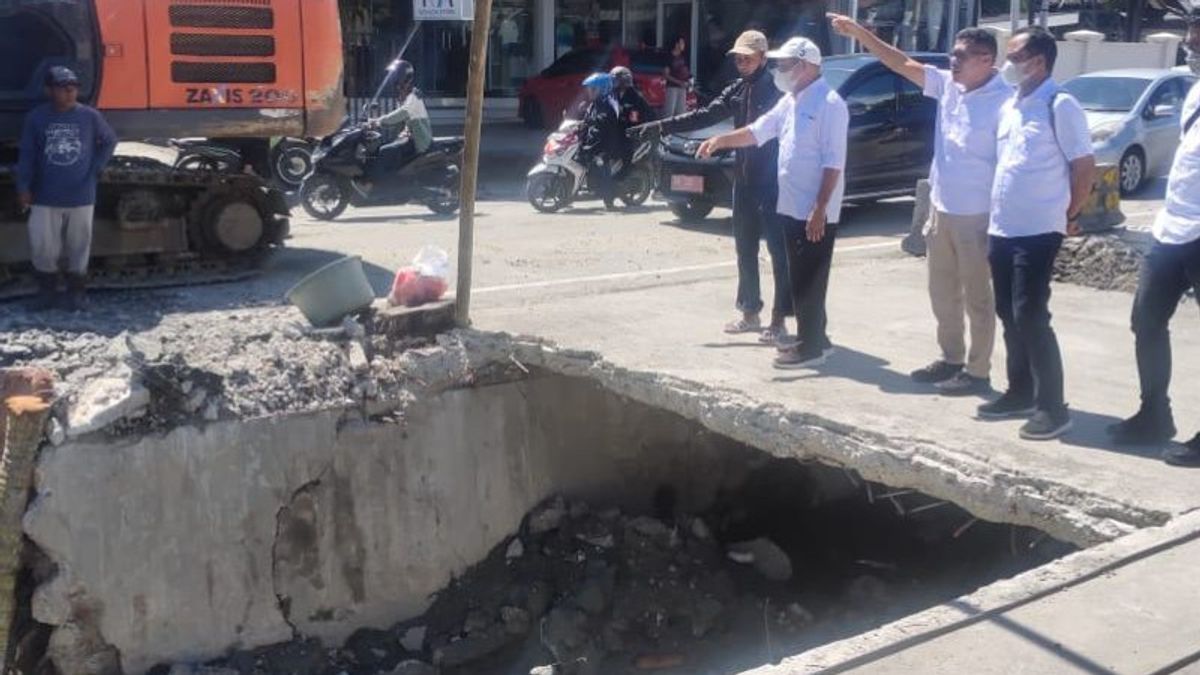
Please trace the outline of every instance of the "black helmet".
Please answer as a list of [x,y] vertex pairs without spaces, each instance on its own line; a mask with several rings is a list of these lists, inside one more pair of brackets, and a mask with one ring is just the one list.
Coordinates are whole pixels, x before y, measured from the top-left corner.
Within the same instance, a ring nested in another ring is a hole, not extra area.
[[633,74],[629,68],[624,66],[615,66],[609,73],[613,78],[615,86],[623,88],[633,87],[634,83]]
[[407,88],[412,86],[415,80],[415,70],[411,63],[405,60],[399,59],[392,63],[388,68],[394,72],[393,76],[395,81],[395,85],[399,88]]

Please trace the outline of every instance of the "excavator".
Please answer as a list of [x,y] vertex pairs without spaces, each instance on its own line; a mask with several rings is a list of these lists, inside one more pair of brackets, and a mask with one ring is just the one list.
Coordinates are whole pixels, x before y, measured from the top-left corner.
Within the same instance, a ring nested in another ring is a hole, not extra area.
[[[68,65],[81,78],[80,101],[99,109],[123,142],[192,137],[228,139],[244,148],[260,144],[264,151],[272,137],[321,137],[337,129],[346,112],[342,84],[342,40],[337,0],[0,0],[0,298],[24,294],[30,270],[26,220],[14,193],[17,150],[25,113],[44,99],[43,82],[48,68]],[[148,152],[127,152],[124,144],[102,175],[96,204],[92,251],[92,287],[132,287],[187,284],[238,278],[254,273],[268,252],[288,237],[288,207],[281,193],[255,174],[178,168]]]

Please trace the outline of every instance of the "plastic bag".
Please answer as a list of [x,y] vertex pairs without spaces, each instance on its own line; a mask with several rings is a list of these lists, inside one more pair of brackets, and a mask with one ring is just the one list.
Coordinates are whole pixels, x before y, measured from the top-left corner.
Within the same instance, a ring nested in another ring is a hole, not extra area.
[[411,265],[400,269],[396,274],[388,300],[392,306],[406,306],[413,307],[439,300],[448,289],[448,280],[449,258],[446,252],[434,246],[424,246],[414,258]]

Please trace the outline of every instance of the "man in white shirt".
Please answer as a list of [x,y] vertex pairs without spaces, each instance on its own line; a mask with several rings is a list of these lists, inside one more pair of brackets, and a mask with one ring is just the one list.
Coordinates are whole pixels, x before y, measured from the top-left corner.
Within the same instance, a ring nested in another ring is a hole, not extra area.
[[821,76],[821,54],[819,48],[807,38],[796,37],[789,40],[779,49],[766,53],[773,66],[772,78],[784,95],[773,108],[748,126],[706,140],[697,153],[704,158],[719,150],[766,144],[778,138],[779,191],[776,212],[783,224],[789,275],[800,340],[795,345],[783,348],[774,365],[779,368],[803,368],[822,364],[832,349],[826,330],[826,297],[835,238],[844,188],[843,175],[849,117],[845,103]]
[[[1136,354],[1141,393],[1141,406],[1134,416],[1110,428],[1114,441],[1121,444],[1151,444],[1169,441],[1176,433],[1168,392],[1172,368],[1169,323],[1187,289],[1192,288],[1200,298],[1200,87],[1200,83],[1193,86],[1185,101],[1181,114],[1182,140],[1177,150],[1169,177],[1164,205],[1153,226],[1153,245],[1143,263],[1132,315],[1132,325],[1136,338]],[[1163,458],[1170,464],[1195,467],[1200,466],[1200,433],[1183,446],[1169,449]],[[1200,76],[1200,24],[1193,16],[1190,21],[1185,46],[1191,70]]]
[[1053,264],[1066,233],[1078,231],[1077,219],[1091,191],[1095,168],[1087,120],[1078,102],[1060,90],[1051,76],[1058,50],[1053,35],[1038,26],[1020,30],[1009,40],[1007,62],[1000,74],[1018,90],[1002,107],[997,139],[998,163],[993,183],[989,238],[989,255],[998,315],[1003,325],[1007,356],[1008,388],[1000,398],[979,407],[978,415],[986,419],[1031,417],[1020,429],[1022,439],[1050,440],[1069,430],[1071,421],[1063,395],[1063,366],[1058,342],[1050,323],[1049,301]]
[[[1002,105],[1013,93],[996,72],[997,43],[991,32],[971,27],[957,33],[948,71],[920,63],[882,40],[847,16],[829,14],[834,30],[859,42],[885,65],[923,89],[925,95],[938,100],[934,156],[930,174],[932,210],[926,228],[929,295],[936,322],[941,358],[911,374],[915,381],[934,385],[942,395],[984,394],[990,391],[990,372],[996,325],[995,305],[987,256],[990,201],[997,154],[996,136]],[[969,321],[971,337],[968,353],[965,338],[964,312]]]

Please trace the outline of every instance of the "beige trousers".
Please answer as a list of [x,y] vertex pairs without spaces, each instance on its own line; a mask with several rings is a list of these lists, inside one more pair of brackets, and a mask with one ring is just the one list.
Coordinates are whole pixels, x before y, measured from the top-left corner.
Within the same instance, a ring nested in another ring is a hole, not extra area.
[[[945,361],[952,364],[964,364],[967,374],[983,378],[989,377],[996,327],[995,303],[988,260],[988,214],[962,216],[944,213],[933,209],[926,227],[929,296],[937,324],[937,339]],[[970,326],[970,352],[965,344],[966,324],[964,314]]]

